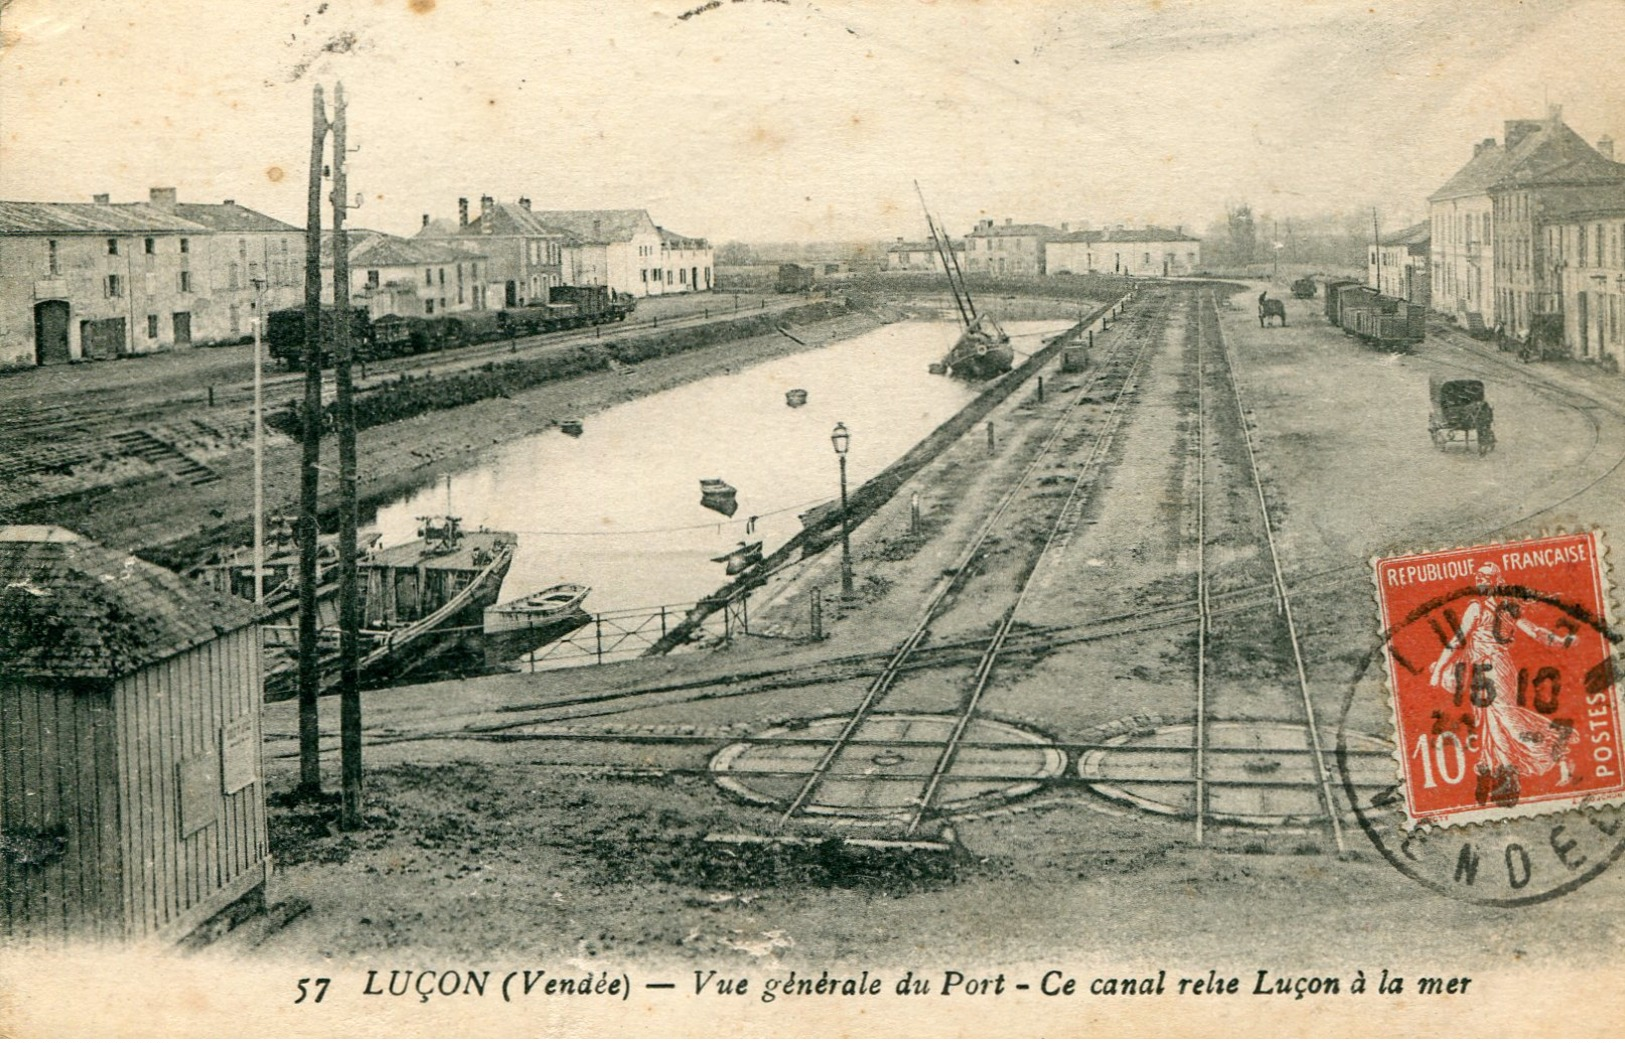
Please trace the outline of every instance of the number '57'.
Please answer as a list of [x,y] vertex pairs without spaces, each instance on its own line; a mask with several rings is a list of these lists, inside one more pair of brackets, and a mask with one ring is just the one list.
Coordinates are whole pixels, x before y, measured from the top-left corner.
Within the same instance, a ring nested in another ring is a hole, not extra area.
[[[298,997],[294,1002],[297,1004],[305,1002],[307,998],[316,1003],[322,1002],[330,982],[329,978],[323,977],[319,978],[302,978],[297,981]],[[315,995],[310,995],[313,987]],[[308,983],[311,988],[306,988]]]

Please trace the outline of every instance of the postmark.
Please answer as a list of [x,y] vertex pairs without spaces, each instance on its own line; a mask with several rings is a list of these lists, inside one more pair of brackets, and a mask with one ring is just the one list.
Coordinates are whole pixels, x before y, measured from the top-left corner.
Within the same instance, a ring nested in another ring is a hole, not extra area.
[[1383,637],[1349,699],[1372,699],[1379,676],[1387,695],[1397,768],[1394,790],[1354,809],[1372,842],[1397,869],[1441,893],[1483,904],[1516,905],[1558,896],[1599,874],[1625,850],[1620,803],[1625,794],[1619,759],[1622,727],[1615,658],[1620,639],[1610,626],[1604,543],[1599,533],[1588,532],[1379,559],[1373,563]]
[[1451,825],[1503,819],[1614,801],[1625,797],[1620,759],[1622,729],[1598,533],[1586,533],[1377,560],[1375,569],[1407,825]]

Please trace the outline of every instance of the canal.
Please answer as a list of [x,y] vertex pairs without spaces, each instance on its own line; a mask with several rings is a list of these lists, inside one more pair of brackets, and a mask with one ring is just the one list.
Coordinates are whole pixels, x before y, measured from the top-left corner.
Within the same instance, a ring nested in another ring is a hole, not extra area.
[[[467,526],[515,531],[520,542],[501,596],[504,601],[565,581],[592,587],[585,608],[595,612],[694,602],[725,583],[724,565],[712,561],[744,542],[760,541],[768,554],[800,531],[799,513],[839,496],[839,471],[829,435],[838,421],[851,431],[847,479],[852,490],[894,461],[974,397],[977,387],[928,372],[958,334],[956,324],[904,321],[855,338],[681,386],[586,416],[579,438],[553,430],[494,447],[483,462],[380,508],[373,523],[387,547],[416,538],[417,516],[452,512]],[[1005,323],[1021,359],[1066,324],[1050,321]],[[737,489],[737,511],[730,518],[701,505],[700,479],[721,478]],[[785,391],[806,389],[806,406],[787,406]]]

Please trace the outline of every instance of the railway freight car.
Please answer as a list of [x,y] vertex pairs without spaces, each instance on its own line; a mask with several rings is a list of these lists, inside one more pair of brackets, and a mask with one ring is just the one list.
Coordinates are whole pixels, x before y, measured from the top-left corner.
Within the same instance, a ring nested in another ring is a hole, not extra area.
[[814,282],[814,269],[791,263],[779,264],[778,274],[775,287],[778,293],[797,293],[810,290]]
[[[621,321],[635,309],[635,298],[601,286],[564,286],[551,288],[549,303],[507,309],[500,312],[472,311],[429,317],[387,315],[371,320],[364,308],[351,310],[351,344],[356,358],[365,361],[414,355],[503,339]],[[267,340],[271,356],[291,370],[303,367],[305,319],[302,307],[272,312],[267,321]],[[334,308],[324,308],[322,315],[322,365],[333,362]]]
[[1359,339],[1390,351],[1405,351],[1415,344],[1421,343],[1425,336],[1426,313],[1424,308],[1401,299],[1382,294],[1368,287],[1355,283],[1348,283],[1334,288],[1328,284],[1328,295],[1337,297],[1335,307],[1328,301],[1328,316],[1335,325]]

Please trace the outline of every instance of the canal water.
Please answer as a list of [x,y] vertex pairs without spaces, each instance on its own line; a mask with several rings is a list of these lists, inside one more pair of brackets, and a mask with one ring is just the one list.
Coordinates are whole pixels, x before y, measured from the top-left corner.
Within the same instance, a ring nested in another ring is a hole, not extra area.
[[[681,386],[583,417],[584,433],[575,438],[553,430],[494,447],[480,465],[449,475],[451,511],[467,526],[515,531],[520,541],[501,596],[504,601],[565,581],[593,588],[584,607],[595,612],[692,603],[725,583],[724,565],[712,561],[745,542],[761,541],[768,554],[800,531],[799,513],[839,497],[839,470],[829,434],[839,421],[851,432],[848,466],[849,491],[884,469],[974,397],[976,386],[927,372],[957,337],[957,325],[934,322],[894,323],[858,337]],[[443,480],[379,509],[375,524],[386,547],[416,538],[416,517],[447,512],[447,482]],[[700,480],[719,477],[737,489],[737,512],[729,518],[701,505]],[[1036,350],[1044,337],[1065,327],[1053,321],[1006,323],[1018,353]],[[786,406],[785,391],[805,388],[808,402],[801,409]]]

